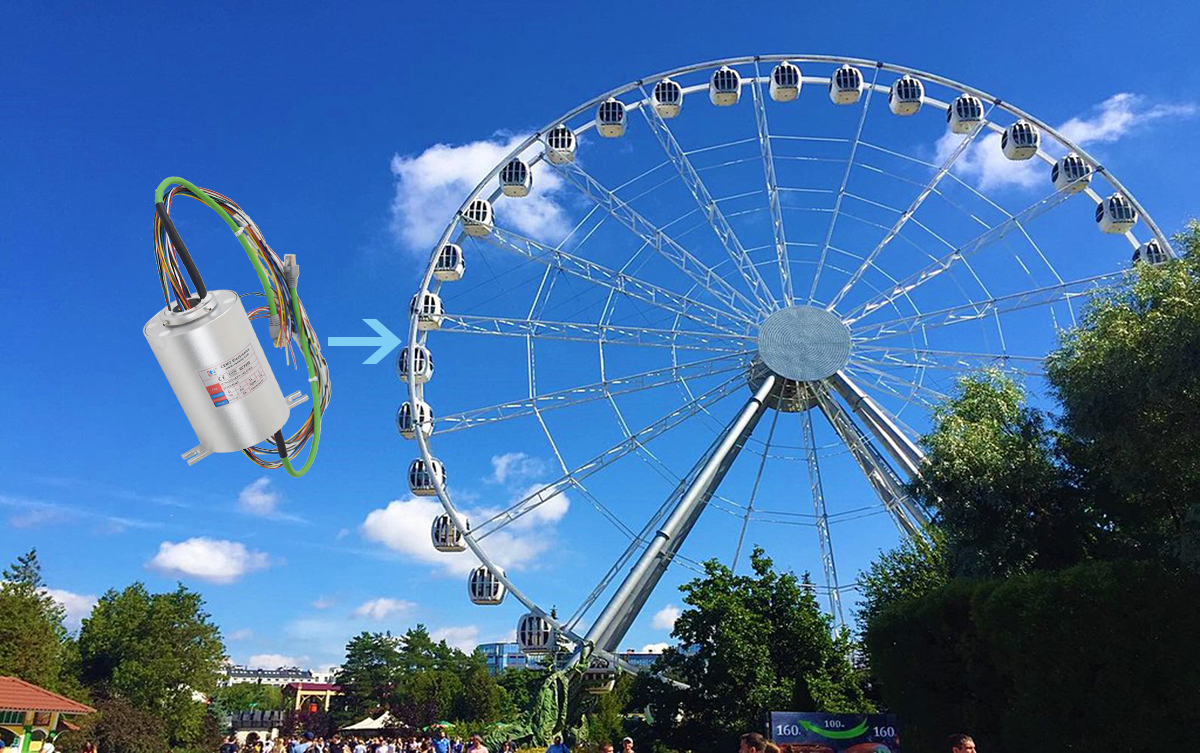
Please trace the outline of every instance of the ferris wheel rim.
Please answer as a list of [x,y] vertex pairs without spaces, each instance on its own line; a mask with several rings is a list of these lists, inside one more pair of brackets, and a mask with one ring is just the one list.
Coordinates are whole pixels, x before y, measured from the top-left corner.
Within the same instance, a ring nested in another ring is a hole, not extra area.
[[[1028,121],[1070,153],[1078,154],[1096,174],[1102,175],[1114,189],[1128,199],[1153,236],[1170,256],[1171,244],[1142,205],[1099,160],[1040,119],[988,93],[957,81],[926,71],[868,59],[837,56],[772,54],[726,58],[683,66],[633,81],[604,93],[574,108],[529,136],[514,148],[471,190],[435,245],[418,291],[418,296],[441,287],[440,282],[434,283],[433,272],[441,248],[451,241],[464,210],[484,193],[505,166],[535,145],[549,130],[579,117],[602,102],[640,89],[642,96],[625,106],[628,110],[649,107],[652,101],[644,88],[668,78],[728,66],[788,62],[863,66],[893,73],[918,77],[964,94],[971,94],[1019,119]],[[532,613],[542,617],[568,638],[581,645],[584,638],[567,625],[555,619],[519,589],[476,540],[442,483],[435,483],[437,498],[475,556],[512,595]],[[415,348],[425,342],[427,334],[417,327],[418,313],[410,312],[408,345],[411,370]],[[427,437],[419,430],[414,437],[425,464],[434,460]],[[421,399],[423,390],[416,380],[408,380],[408,401],[414,408]],[[742,86],[761,87],[767,77],[755,76],[743,78]],[[1005,130],[990,119],[986,119],[976,133]],[[873,82],[863,87],[868,93],[887,92],[888,87]],[[1040,144],[1035,155],[1045,163],[1055,162]],[[925,97],[924,102],[945,110],[949,104]],[[829,78],[804,76],[805,83],[827,83]],[[682,94],[695,93],[706,86],[684,87]],[[587,132],[595,123],[585,123],[573,133]],[[1138,244],[1131,231],[1124,234],[1134,248]],[[1086,190],[1094,201],[1103,201],[1089,186]],[[540,154],[527,161],[530,168],[543,158]],[[569,479],[561,491],[576,485],[573,479]],[[500,192],[498,188],[490,200],[495,201]],[[671,347],[672,360],[678,351]]]

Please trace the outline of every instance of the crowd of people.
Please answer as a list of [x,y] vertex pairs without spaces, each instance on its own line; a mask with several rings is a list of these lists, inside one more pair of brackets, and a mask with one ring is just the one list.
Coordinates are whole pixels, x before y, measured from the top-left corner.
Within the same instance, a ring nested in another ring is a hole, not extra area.
[[[298,736],[272,738],[262,737],[255,732],[250,733],[242,744],[235,735],[230,735],[218,753],[491,753],[479,735],[452,738],[444,727],[435,727],[431,732],[417,736],[359,738],[334,735],[327,739],[315,736],[310,731]],[[565,744],[561,735],[556,735],[545,753],[571,753],[571,748]],[[633,738],[625,737],[621,745],[621,753],[635,753]],[[517,745],[508,740],[494,753],[517,753]],[[599,748],[600,753],[616,753],[612,743],[602,743]]]
[[[484,745],[479,735],[471,735],[465,741],[460,737],[451,738],[445,728],[437,727],[423,736],[361,739],[335,735],[327,740],[308,733],[292,738],[260,738],[257,733],[250,733],[245,743],[239,744],[236,737],[231,734],[219,753],[491,753]],[[739,753],[781,753],[780,747],[759,733],[747,733],[740,737]],[[955,734],[948,741],[951,753],[976,753],[975,743],[969,735]],[[564,743],[561,735],[556,735],[545,753],[571,753],[571,748]],[[626,736],[621,743],[621,753],[635,753],[634,741]],[[517,747],[511,740],[502,744],[497,753],[517,753]],[[598,753],[615,753],[613,743],[604,742],[599,745]]]

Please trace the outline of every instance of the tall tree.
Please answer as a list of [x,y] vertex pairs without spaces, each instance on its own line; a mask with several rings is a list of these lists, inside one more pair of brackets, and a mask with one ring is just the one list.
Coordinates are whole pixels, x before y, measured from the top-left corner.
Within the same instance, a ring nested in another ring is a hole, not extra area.
[[373,633],[364,631],[350,640],[347,645],[345,658],[335,680],[342,688],[343,695],[338,700],[336,715],[339,724],[356,721],[367,715],[373,715],[385,708],[394,694],[400,678],[402,663],[400,652],[400,640],[389,632]]
[[225,655],[219,631],[203,608],[203,598],[180,584],[173,592],[150,594],[142,583],[136,583],[120,591],[110,590],[101,597],[90,617],[84,620],[79,639],[80,668],[84,681],[102,696],[122,698],[162,719],[170,744],[175,745],[197,742],[204,733],[205,706],[193,699],[193,692],[210,693],[214,690]]
[[21,555],[4,571],[0,583],[0,661],[0,675],[11,675],[55,691],[69,692],[65,668],[67,632],[63,624],[65,611],[47,592],[35,549]]
[[705,564],[706,575],[680,587],[687,607],[679,617],[672,632],[680,646],[666,650],[657,667],[692,687],[687,692],[653,679],[640,684],[635,703],[652,705],[656,734],[664,742],[688,749],[701,739],[714,748],[735,745],[738,734],[761,727],[764,713],[774,708],[854,713],[870,709],[850,659],[850,645],[847,633],[833,634],[831,619],[821,611],[810,582],[789,573],[778,573],[760,548],[751,557],[753,575],[734,575],[729,568],[713,560]]
[[937,512],[936,519],[945,536],[953,574],[995,578],[1036,569],[1054,569],[1076,563],[1093,552],[1100,529],[1087,503],[1070,482],[1070,474],[1057,457],[1057,435],[1042,412],[1027,405],[1024,389],[1000,371],[990,370],[961,376],[952,396],[933,410],[933,430],[921,439],[928,452],[921,473],[911,487],[916,497]]
[[211,694],[210,699],[221,711],[226,713],[255,710],[284,710],[281,688],[254,682],[241,682],[218,688]]
[[917,598],[944,585],[949,579],[949,566],[944,536],[937,527],[929,527],[930,541],[921,543],[906,539],[894,549],[881,553],[865,572],[860,573],[858,580],[863,598],[857,613],[859,632],[865,632],[871,620],[889,606]]
[[[1082,482],[1120,541],[1135,552],[1154,554],[1179,547],[1200,523],[1200,375],[1200,224],[1194,222],[1175,240],[1182,258],[1160,266],[1138,265],[1124,284],[1098,294],[1091,302],[1080,326],[1064,336],[1061,347],[1048,358],[1047,376],[1062,407],[1062,425],[1071,438],[1067,453],[1080,472]],[[1192,551],[1189,556],[1200,565],[1200,552]]]

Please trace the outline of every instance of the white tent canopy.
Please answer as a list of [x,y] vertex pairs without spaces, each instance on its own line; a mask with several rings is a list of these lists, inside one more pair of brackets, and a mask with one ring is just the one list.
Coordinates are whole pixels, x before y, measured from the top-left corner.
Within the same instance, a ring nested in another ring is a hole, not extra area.
[[368,717],[358,722],[341,728],[342,731],[380,731],[398,729],[406,727],[405,724],[391,716],[390,712],[385,712],[377,718]]

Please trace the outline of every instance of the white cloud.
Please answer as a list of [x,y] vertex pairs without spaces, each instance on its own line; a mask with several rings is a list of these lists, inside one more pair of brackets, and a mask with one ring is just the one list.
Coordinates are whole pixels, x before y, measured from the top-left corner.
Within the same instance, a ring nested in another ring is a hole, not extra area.
[[250,550],[242,543],[201,537],[195,537],[178,543],[162,542],[156,555],[146,566],[166,575],[191,577],[218,584],[233,583],[247,573],[268,567],[269,559],[267,553]]
[[669,603],[653,615],[651,623],[652,627],[656,629],[667,630],[672,630],[676,621],[681,613],[681,609]]
[[247,628],[232,631],[228,636],[226,636],[229,641],[244,641],[253,637],[253,630]]
[[511,452],[491,457],[493,473],[488,481],[503,484],[511,480],[515,482],[542,474],[545,470],[545,463],[539,458],[533,457],[523,452]]
[[332,598],[320,597],[311,602],[311,606],[315,609],[322,610],[330,608],[336,604],[336,600]]
[[642,647],[641,652],[644,653],[661,654],[669,647],[669,643],[655,643],[651,644],[648,644]]
[[468,653],[472,653],[479,642],[479,627],[473,626],[450,626],[437,629],[431,632],[431,638],[435,641],[445,640],[447,644]]
[[44,592],[52,598],[65,609],[65,623],[68,629],[76,629],[80,627],[82,619],[88,616],[97,602],[97,596],[78,594],[65,590],[47,588]]
[[[1170,117],[1190,117],[1198,112],[1194,103],[1170,104],[1149,104],[1143,96],[1119,92],[1097,105],[1087,114],[1070,118],[1055,129],[1068,139],[1085,148],[1097,144],[1109,143],[1159,120]],[[990,133],[974,141],[955,163],[955,171],[965,178],[975,181],[981,190],[1004,188],[1032,188],[1042,185],[1050,192],[1048,172],[1041,160],[1011,161],[1001,151],[999,134]],[[937,161],[944,161],[957,148],[963,137],[947,131],[936,143]],[[1057,143],[1043,137],[1042,148],[1055,156],[1062,156]]]
[[247,665],[252,668],[275,669],[282,667],[302,667],[308,660],[308,656],[295,656],[268,653],[252,655],[248,660]]
[[365,602],[355,609],[354,613],[355,617],[365,617],[377,621],[383,621],[391,617],[400,615],[410,611],[417,605],[404,600],[382,597]]
[[[422,497],[411,497],[404,500],[393,500],[386,507],[369,512],[359,530],[366,539],[380,543],[412,560],[436,566],[445,574],[463,575],[479,563],[471,552],[453,553],[439,552],[433,549],[430,539],[430,528],[434,517],[444,512],[441,503]],[[538,493],[546,499],[532,511],[489,536],[486,544],[489,555],[502,567],[510,571],[532,566],[553,544],[553,526],[569,511],[570,499],[557,489],[544,490],[539,483],[516,492],[511,503]],[[462,513],[477,524],[501,511],[495,508],[463,508]]]
[[[395,179],[395,191],[391,207],[391,228],[398,240],[408,249],[421,254],[427,253],[449,223],[465,197],[485,175],[525,138],[525,133],[508,137],[502,136],[458,145],[436,144],[417,155],[393,155],[390,168]],[[502,225],[540,240],[555,241],[569,233],[570,224],[558,196],[562,183],[561,176],[540,162],[533,167],[534,187],[527,197],[496,201],[497,218]],[[527,162],[541,150],[536,144],[522,155]]]
[[239,494],[238,501],[238,506],[241,511],[254,515],[267,517],[276,513],[281,497],[279,493],[271,488],[271,478],[263,476],[243,488]]

